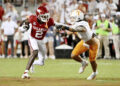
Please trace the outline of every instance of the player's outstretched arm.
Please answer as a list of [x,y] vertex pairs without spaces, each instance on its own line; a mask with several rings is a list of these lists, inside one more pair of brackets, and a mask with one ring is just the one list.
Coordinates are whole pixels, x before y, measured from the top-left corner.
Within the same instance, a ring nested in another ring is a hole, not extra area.
[[70,26],[63,24],[59,23],[55,23],[55,25],[57,29],[61,29],[66,30],[64,29],[74,32],[86,32],[86,28],[82,26],[78,26],[74,28]]
[[70,29],[74,32],[86,32],[86,28],[83,26],[78,26],[75,28]]

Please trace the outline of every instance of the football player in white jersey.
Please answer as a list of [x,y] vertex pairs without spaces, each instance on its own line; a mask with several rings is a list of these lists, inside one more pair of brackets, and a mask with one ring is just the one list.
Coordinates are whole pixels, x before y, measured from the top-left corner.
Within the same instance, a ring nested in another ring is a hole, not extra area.
[[75,47],[72,52],[71,57],[72,58],[77,61],[81,63],[82,65],[79,70],[79,73],[83,73],[85,69],[88,64],[88,62],[84,60],[80,57],[80,53],[81,54],[86,51],[89,50],[89,60],[91,64],[93,72],[92,73],[87,79],[87,80],[91,80],[95,78],[97,74],[97,68],[96,57],[98,52],[99,46],[99,41],[95,36],[95,35],[90,28],[88,22],[86,21],[84,21],[84,13],[83,13],[79,10],[75,10],[71,13],[70,18],[71,16],[72,25],[70,26],[58,23],[55,23],[59,26],[56,28],[60,28],[68,30],[76,33],[76,34],[81,40]]

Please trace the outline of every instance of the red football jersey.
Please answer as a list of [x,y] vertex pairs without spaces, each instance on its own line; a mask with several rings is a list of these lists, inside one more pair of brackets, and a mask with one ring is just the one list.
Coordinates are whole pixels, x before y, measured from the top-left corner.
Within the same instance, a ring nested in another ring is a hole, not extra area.
[[40,24],[39,22],[38,24],[37,17],[36,15],[32,15],[29,17],[29,21],[32,25],[31,36],[36,39],[41,40],[43,39],[47,32],[49,28],[50,27],[54,25],[54,22],[52,18],[50,18],[48,22]]

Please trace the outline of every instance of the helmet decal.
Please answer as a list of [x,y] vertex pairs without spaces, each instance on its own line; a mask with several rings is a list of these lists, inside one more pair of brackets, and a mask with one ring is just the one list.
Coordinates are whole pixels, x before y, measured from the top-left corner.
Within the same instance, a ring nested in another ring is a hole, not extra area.
[[71,16],[71,21],[72,23],[77,21],[85,19],[84,18],[84,13],[79,10],[73,10],[71,13],[70,18]]
[[40,12],[42,11],[38,9],[37,8],[37,12],[41,13]]

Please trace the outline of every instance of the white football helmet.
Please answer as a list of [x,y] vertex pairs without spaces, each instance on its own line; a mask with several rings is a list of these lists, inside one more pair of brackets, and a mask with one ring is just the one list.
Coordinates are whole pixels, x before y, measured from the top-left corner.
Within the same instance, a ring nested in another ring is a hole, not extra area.
[[73,11],[72,11],[70,15],[71,21],[71,22],[75,22],[81,20],[85,19],[84,18],[84,13],[79,10],[75,10]]

